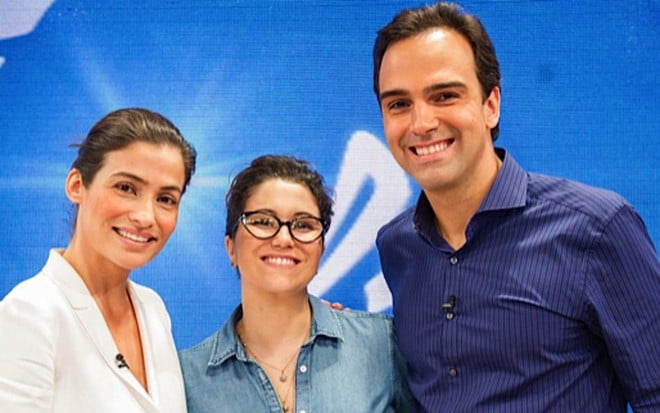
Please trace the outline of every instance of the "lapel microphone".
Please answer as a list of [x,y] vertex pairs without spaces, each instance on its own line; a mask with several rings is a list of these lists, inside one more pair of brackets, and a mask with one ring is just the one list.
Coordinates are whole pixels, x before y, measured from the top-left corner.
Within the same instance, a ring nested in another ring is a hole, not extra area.
[[115,361],[118,368],[125,368],[130,369],[123,355],[124,354],[118,353],[115,357]]
[[445,317],[447,320],[451,320],[454,318],[455,314],[455,310],[457,301],[457,297],[453,294],[448,297],[448,298],[446,302],[441,305],[442,310],[445,312]]

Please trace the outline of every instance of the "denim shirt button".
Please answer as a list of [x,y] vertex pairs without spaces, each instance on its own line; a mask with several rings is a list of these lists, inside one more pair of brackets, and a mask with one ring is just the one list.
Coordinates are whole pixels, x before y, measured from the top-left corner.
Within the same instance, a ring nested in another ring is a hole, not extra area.
[[[301,373],[306,373],[307,371],[307,366],[303,364],[304,365],[301,365],[299,369]],[[303,411],[302,411],[299,413],[303,413]]]

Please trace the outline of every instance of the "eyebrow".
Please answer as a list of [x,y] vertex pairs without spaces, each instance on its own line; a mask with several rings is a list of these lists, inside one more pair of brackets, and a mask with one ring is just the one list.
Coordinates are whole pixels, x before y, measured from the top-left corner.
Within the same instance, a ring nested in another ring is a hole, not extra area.
[[[305,211],[298,211],[293,214],[293,218],[291,219],[302,217],[311,217],[318,218],[318,216],[312,213]],[[259,209],[247,211],[245,212],[255,212],[266,213],[271,215],[279,219],[281,219],[280,218],[277,213],[273,210],[266,208],[262,208],[264,209]]]
[[431,93],[435,91],[450,88],[457,88],[466,89],[467,87],[465,83],[458,81],[451,81],[453,82],[438,83],[424,88],[424,93],[427,94]]
[[[465,83],[458,81],[453,81],[451,82],[437,83],[424,88],[423,90],[424,94],[428,94],[433,92],[439,90],[450,88],[457,88],[466,89],[467,87]],[[394,90],[383,91],[379,96],[381,101],[393,96],[404,96],[409,94],[407,90],[401,89],[392,89]]]
[[[125,172],[118,172],[113,176],[117,176],[126,178],[131,180],[136,181],[142,184],[147,184],[146,180],[138,176],[131,173]],[[172,191],[176,191],[180,193],[182,193],[182,189],[178,186],[174,185],[168,185],[170,186],[165,186],[160,188],[161,190]]]

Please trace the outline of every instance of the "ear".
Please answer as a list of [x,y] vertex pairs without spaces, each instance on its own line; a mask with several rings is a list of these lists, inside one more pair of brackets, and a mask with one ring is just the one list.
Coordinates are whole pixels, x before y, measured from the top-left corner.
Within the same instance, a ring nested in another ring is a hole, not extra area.
[[235,245],[233,240],[227,235],[226,237],[225,235],[225,246],[228,257],[232,266],[233,267],[237,267],[237,259],[234,246]]
[[484,115],[485,121],[487,126],[491,129],[495,127],[498,124],[500,116],[500,106],[501,100],[500,91],[499,87],[495,87],[491,90],[490,94],[486,100],[483,105]]
[[84,189],[84,185],[80,171],[76,169],[71,169],[68,174],[65,181],[65,191],[66,195],[71,202],[77,205],[81,202]]

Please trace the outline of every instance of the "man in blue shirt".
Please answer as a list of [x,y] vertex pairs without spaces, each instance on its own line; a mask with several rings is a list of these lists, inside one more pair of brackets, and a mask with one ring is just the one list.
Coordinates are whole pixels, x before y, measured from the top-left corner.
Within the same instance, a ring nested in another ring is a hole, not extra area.
[[491,42],[480,21],[454,5],[441,3],[418,9],[404,10],[379,32],[374,47],[374,87],[383,117],[384,131],[391,153],[400,166],[416,180],[423,190],[416,205],[380,229],[377,240],[382,269],[393,296],[394,319],[400,347],[409,364],[409,384],[425,412],[539,411],[624,412],[629,402],[635,411],[660,411],[660,266],[654,246],[639,215],[617,194],[566,180],[525,172],[507,151],[494,147],[500,116],[500,67]]

